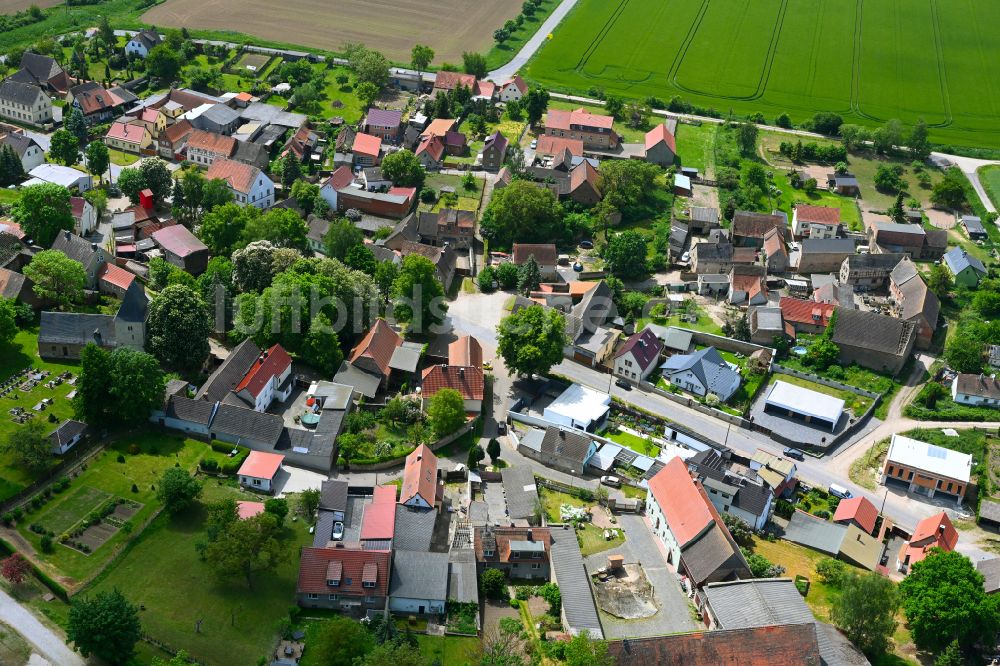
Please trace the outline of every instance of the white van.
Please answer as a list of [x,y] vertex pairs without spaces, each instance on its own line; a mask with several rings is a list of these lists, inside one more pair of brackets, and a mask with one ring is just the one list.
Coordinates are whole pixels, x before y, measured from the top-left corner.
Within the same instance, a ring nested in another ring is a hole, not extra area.
[[846,488],[838,484],[830,484],[828,488],[828,492],[832,495],[841,499],[851,499],[853,496],[851,492]]

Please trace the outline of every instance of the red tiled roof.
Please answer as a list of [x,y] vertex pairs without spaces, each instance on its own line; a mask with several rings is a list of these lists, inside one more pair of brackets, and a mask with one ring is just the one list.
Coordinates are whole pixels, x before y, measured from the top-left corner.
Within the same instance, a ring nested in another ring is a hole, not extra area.
[[777,254],[787,254],[785,247],[784,240],[780,232],[776,229],[771,229],[765,234],[763,247],[766,255],[771,258]]
[[641,369],[645,370],[649,365],[657,360],[662,349],[662,343],[651,329],[646,328],[641,331],[634,333],[615,355],[615,359],[631,352],[636,359]]
[[105,263],[100,270],[98,274],[98,279],[125,291],[130,286],[135,279],[135,275],[111,263]]
[[549,110],[545,124],[546,128],[552,128],[568,131],[574,126],[590,127],[612,129],[614,120],[611,116],[592,114],[581,108],[571,111],[553,109]]
[[252,100],[253,96],[249,93],[244,91],[237,94],[234,98],[236,100],[248,102]]
[[835,225],[840,223],[840,209],[828,207],[800,204],[796,206],[795,213],[798,220],[802,221],[819,223],[820,224]]
[[183,119],[170,126],[160,134],[160,138],[172,144],[178,141],[189,134],[195,131],[193,127],[187,119]]
[[123,100],[113,93],[99,85],[95,84],[87,89],[77,91],[74,95],[74,101],[79,102],[83,115],[88,115],[123,104]]
[[364,155],[372,156],[376,158],[380,155],[382,140],[378,137],[363,133],[357,133],[354,140],[352,151]]
[[439,71],[436,75],[434,86],[437,89],[450,90],[462,85],[472,90],[476,84],[476,77],[471,74],[466,74],[458,72],[453,72]]
[[238,476],[247,476],[257,478],[272,479],[280,468],[284,458],[283,455],[258,451],[250,451],[250,453],[247,458],[237,472]]
[[732,274],[731,279],[731,283],[733,290],[746,292],[751,298],[765,289],[764,284],[765,276],[738,274]]
[[560,137],[549,135],[543,135],[538,137],[536,151],[536,155],[561,155],[567,150],[575,157],[582,157],[584,149],[582,140]]
[[519,90],[522,94],[528,93],[528,87],[524,80],[519,75],[515,75],[514,77],[506,81],[502,85],[502,87],[505,88],[512,85]]
[[589,183],[595,192],[599,192],[599,185],[600,178],[598,172],[589,161],[584,160],[571,170],[570,177],[570,191],[574,192],[580,188],[584,183]]
[[272,378],[279,377],[291,364],[291,358],[281,345],[275,344],[258,358],[238,385],[233,389],[237,393],[245,389],[256,398]]
[[817,665],[821,663],[816,624],[812,622],[727,630],[701,631],[644,638],[608,641],[608,652],[618,666],[798,666]]
[[441,136],[445,135],[450,131],[454,131],[456,121],[452,119],[436,118],[430,122],[428,126],[421,132],[421,137],[427,136],[433,134]]
[[473,93],[476,96],[491,98],[496,94],[496,84],[490,81],[477,81]]
[[931,548],[938,547],[946,551],[953,551],[958,541],[959,536],[946,512],[942,512],[919,522],[914,531],[910,541],[902,546],[899,557],[901,562],[906,562],[911,566],[915,563],[923,560]]
[[133,143],[138,143],[142,141],[147,131],[144,126],[120,121],[114,121],[111,125],[105,137]]
[[243,520],[248,519],[260,514],[264,513],[265,507],[264,503],[260,502],[246,501],[237,501],[237,505],[238,519]]
[[445,148],[444,140],[438,135],[431,134],[424,136],[415,152],[417,156],[426,153],[435,161],[440,161],[443,156]]
[[376,365],[383,375],[389,374],[389,363],[396,348],[402,344],[402,339],[388,324],[384,319],[379,318],[360,342],[353,349],[349,358],[349,362],[354,364],[362,357],[370,358]]
[[366,509],[363,516],[360,536],[360,540],[375,540],[392,539],[394,532],[396,497],[396,486],[375,486],[373,494],[373,501]]
[[681,548],[698,536],[714,521],[712,514],[690,475],[687,467],[681,458],[674,456],[648,483],[650,492],[663,512],[668,526]]
[[558,253],[555,244],[528,244],[514,243],[512,250],[513,263],[519,265],[527,262],[530,257],[534,256],[538,264],[545,265],[555,265],[558,258]]
[[254,181],[260,173],[259,169],[251,165],[227,159],[216,159],[209,168],[205,176],[206,180],[219,179],[226,180],[233,190],[246,194],[250,192]]
[[448,345],[448,361],[450,365],[469,366],[481,368],[483,364],[483,353],[481,345],[478,340],[469,335],[460,337]]
[[391,196],[399,196],[411,200],[415,196],[417,191],[416,188],[410,187],[392,187],[386,192]]
[[144,122],[155,123],[159,116],[159,112],[157,109],[149,108],[144,108],[142,112],[138,114],[137,119],[144,121]]
[[183,225],[175,224],[158,230],[152,234],[153,240],[163,248],[180,257],[185,257],[198,251],[207,251],[207,246]]
[[[362,550],[359,545],[345,547],[304,548],[301,553],[297,592],[305,594],[342,594],[386,596],[389,584],[390,560],[390,551]],[[335,587],[327,585],[328,575],[339,575],[339,585]],[[375,587],[367,588],[362,585],[366,578],[370,579],[374,578]],[[374,577],[372,568],[368,565],[374,566]]]
[[407,456],[403,474],[399,503],[404,503],[419,495],[431,506],[435,504],[437,485],[437,458],[426,445],[422,444]]
[[336,192],[350,185],[353,181],[354,177],[350,168],[346,166],[341,166],[334,171],[323,184],[324,187],[328,185]]
[[[530,561],[531,558],[511,557],[511,552],[519,552],[511,547],[511,542],[533,541],[542,543],[545,548],[545,554],[544,561],[548,562],[551,554],[551,532],[549,527],[504,527],[498,526],[491,528],[477,527],[474,532],[473,544],[477,561],[482,562],[506,562]],[[491,531],[496,543],[493,556],[488,557],[484,555],[483,540],[484,534],[487,530]]]
[[648,151],[662,141],[666,143],[672,153],[676,153],[676,144],[674,136],[665,124],[660,124],[647,132],[645,136],[645,149]]
[[196,129],[191,132],[187,142],[188,149],[195,148],[200,149],[227,157],[232,154],[236,146],[236,140],[232,137]]
[[[0,220],[0,233],[10,234],[19,240],[23,240],[26,236],[20,224],[10,219],[5,218]],[[77,208],[75,200],[78,199],[82,202],[86,201],[79,197],[72,197],[71,202],[73,206],[73,215],[77,216],[76,212]],[[79,203],[80,215],[82,215],[83,203]]]
[[470,366],[448,365],[436,365],[425,369],[422,374],[422,389],[424,397],[429,397],[446,388],[450,388],[459,392],[464,400],[482,400],[484,392],[484,375],[480,368]]
[[857,497],[841,501],[838,505],[833,518],[834,522],[847,521],[855,520],[862,529],[871,534],[874,529],[878,515],[878,510],[866,497]]
[[836,309],[836,305],[789,297],[781,297],[779,304],[784,318],[787,322],[820,326],[827,326],[831,315]]

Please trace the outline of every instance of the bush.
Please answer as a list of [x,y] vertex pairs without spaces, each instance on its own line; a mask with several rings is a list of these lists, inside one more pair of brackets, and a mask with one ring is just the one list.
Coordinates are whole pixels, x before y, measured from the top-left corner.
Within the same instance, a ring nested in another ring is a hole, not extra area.
[[823,558],[816,563],[815,570],[821,581],[826,584],[839,587],[843,579],[847,572],[846,566],[844,562],[831,558]]
[[202,470],[208,473],[216,473],[219,468],[219,464],[217,460],[211,459],[203,459],[200,464]]
[[41,549],[44,553],[49,553],[53,552],[54,548],[53,543],[53,539],[47,535],[42,536],[40,543]]
[[141,451],[140,445],[134,443],[128,446],[128,453],[131,455],[138,455]]
[[506,577],[502,570],[494,568],[487,568],[480,577],[480,586],[484,595],[492,599],[503,600],[508,598],[509,594],[506,583]]
[[12,525],[14,521],[14,517],[12,513],[8,511],[1,516],[0,517],[0,521],[4,525],[8,527]]
[[121,463],[125,463],[126,461],[125,456],[121,454],[119,454],[116,459],[116,462]]

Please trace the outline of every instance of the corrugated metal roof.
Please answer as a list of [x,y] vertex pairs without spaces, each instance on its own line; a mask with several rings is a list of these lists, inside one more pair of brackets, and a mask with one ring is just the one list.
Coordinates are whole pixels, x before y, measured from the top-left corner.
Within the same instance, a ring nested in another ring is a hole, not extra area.
[[592,638],[603,639],[604,637],[589,581],[575,532],[571,530],[552,529],[551,564],[562,595],[563,606],[570,633],[578,633],[587,630]]

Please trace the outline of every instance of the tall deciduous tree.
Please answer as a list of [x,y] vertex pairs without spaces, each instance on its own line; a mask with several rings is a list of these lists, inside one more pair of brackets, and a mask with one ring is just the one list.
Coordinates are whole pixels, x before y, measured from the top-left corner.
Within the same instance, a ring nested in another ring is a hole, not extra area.
[[415,44],[411,51],[411,66],[421,74],[429,65],[434,58],[436,52],[430,47],[425,45]]
[[563,221],[564,211],[558,200],[551,191],[524,180],[515,180],[506,187],[495,191],[483,215],[481,226],[481,234],[490,240],[493,246],[499,248],[510,247],[515,240],[522,243],[549,242],[562,240],[566,234]]
[[13,204],[11,211],[12,216],[26,234],[37,243],[45,247],[51,246],[57,234],[63,230],[72,230],[74,225],[69,191],[65,187],[50,183],[44,183],[21,188],[21,198]]
[[16,428],[8,434],[3,444],[3,451],[12,457],[17,464],[35,471],[44,470],[51,463],[51,443],[47,436],[46,427],[40,420],[32,420]]
[[79,162],[79,140],[68,129],[59,129],[51,136],[50,151],[51,157],[66,166],[72,166]]
[[462,54],[463,62],[463,68],[465,73],[474,75],[477,78],[485,78],[487,74],[487,62],[485,56],[479,53],[473,52],[465,52]]
[[388,155],[383,160],[381,166],[383,175],[390,180],[395,186],[422,188],[426,175],[425,169],[413,152],[404,148]]
[[178,284],[169,286],[154,297],[150,303],[147,327],[148,333],[148,348],[166,367],[191,372],[198,371],[209,352],[208,338],[210,331],[209,315],[205,304],[200,295],[192,288]]
[[539,121],[546,112],[549,100],[549,92],[537,86],[528,91],[522,100],[522,105],[526,113],[529,124],[533,125]]
[[498,328],[498,351],[508,369],[522,376],[533,374],[543,374],[562,360],[563,350],[569,342],[565,332],[565,321],[562,313],[554,309],[544,309],[538,304],[522,309],[504,318]]
[[156,46],[150,51],[145,60],[147,69],[150,75],[158,79],[162,82],[169,83],[175,80],[180,72],[183,64],[181,57],[175,50],[165,43]]
[[110,157],[108,148],[102,141],[94,141],[89,144],[85,151],[87,170],[93,175],[98,177],[99,181],[103,182],[103,175],[108,171],[110,163]]
[[882,575],[872,572],[862,575],[850,575],[842,580],[840,594],[835,596],[831,611],[831,618],[836,626],[843,630],[852,643],[870,657],[880,656],[888,650],[891,638],[898,624],[895,618],[900,603],[895,583]]
[[440,438],[454,432],[464,424],[465,420],[464,402],[462,396],[456,389],[445,388],[440,390],[431,397],[428,407],[428,418],[435,435]]
[[288,552],[279,540],[280,530],[275,516],[265,512],[244,520],[239,520],[231,524],[217,540],[209,544],[205,550],[206,561],[214,568],[218,575],[226,577],[242,576],[249,588],[253,589],[253,574],[260,571],[274,570],[287,556]]
[[900,585],[903,609],[914,641],[919,648],[936,652],[944,649],[955,639],[963,648],[970,649],[979,642],[993,640],[1000,629],[1000,598],[986,594],[983,587],[983,576],[966,556],[958,552],[945,552],[935,548],[921,561],[915,563]]
[[157,499],[163,504],[166,511],[170,513],[177,513],[186,509],[192,505],[200,495],[202,491],[201,483],[184,469],[177,467],[170,467],[161,474],[157,488]]
[[361,624],[347,617],[335,616],[325,621],[316,633],[315,642],[311,649],[323,656],[323,666],[352,666],[375,648],[374,640],[370,632]]
[[327,256],[343,261],[352,249],[363,244],[364,236],[362,231],[346,218],[338,218],[331,222],[323,239]]
[[115,589],[110,592],[102,592],[86,598],[74,598],[70,611],[67,630],[67,639],[75,644],[76,650],[86,657],[93,655],[115,666],[126,664],[130,661],[134,653],[134,647],[141,636],[141,627],[136,607],[131,604],[119,590]]
[[436,267],[428,258],[421,255],[412,254],[404,258],[398,275],[393,284],[394,312],[398,321],[407,322],[413,332],[426,332],[430,326],[438,325],[443,321],[448,308],[443,286],[437,275]]
[[623,280],[633,280],[647,275],[646,259],[647,242],[645,237],[635,230],[627,230],[611,236],[603,253],[603,257],[607,268],[612,274]]
[[43,301],[53,303],[60,309],[64,309],[70,305],[82,301],[86,280],[86,272],[80,263],[71,259],[59,250],[45,250],[35,255],[30,263],[22,269],[25,276],[33,282],[33,290],[36,296]]

